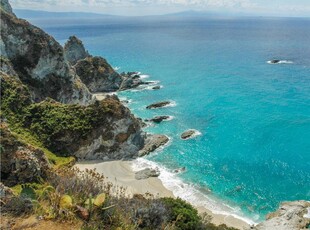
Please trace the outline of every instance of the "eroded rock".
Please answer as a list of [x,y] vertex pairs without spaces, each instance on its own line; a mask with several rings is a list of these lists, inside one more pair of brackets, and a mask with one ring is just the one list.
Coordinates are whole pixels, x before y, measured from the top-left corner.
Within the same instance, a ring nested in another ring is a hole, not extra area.
[[273,213],[268,214],[265,221],[253,227],[250,229],[259,230],[296,230],[306,229],[310,224],[310,219],[308,215],[305,215],[309,212],[310,206],[310,201],[300,201],[286,202],[282,203],[277,211]]
[[160,147],[168,143],[169,139],[166,135],[151,135],[149,136],[148,136],[145,142],[145,144],[142,150],[139,151],[139,156],[144,156],[154,151]]
[[146,107],[148,109],[152,109],[161,108],[171,104],[171,102],[169,101],[164,101],[160,102],[154,103]]
[[188,130],[182,133],[181,136],[182,139],[185,140],[189,139],[195,136],[198,132],[197,130],[191,129],[189,130]]
[[152,177],[158,177],[160,174],[159,170],[157,169],[146,168],[146,169],[141,170],[135,173],[135,179],[139,180],[146,179]]

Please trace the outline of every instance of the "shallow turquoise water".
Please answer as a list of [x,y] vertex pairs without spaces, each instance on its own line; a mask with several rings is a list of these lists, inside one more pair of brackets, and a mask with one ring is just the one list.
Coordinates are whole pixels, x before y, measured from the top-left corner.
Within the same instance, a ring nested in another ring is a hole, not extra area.
[[[169,170],[185,166],[186,172],[178,175],[184,182],[205,193],[210,189],[212,195],[232,206],[239,207],[241,212],[255,220],[262,218],[268,212],[274,210],[281,201],[288,200],[305,199],[310,200],[310,61],[310,19],[241,19],[221,20],[199,19],[150,19],[134,19],[129,20],[117,19],[88,23],[84,20],[84,25],[59,25],[51,23],[40,25],[63,43],[68,36],[74,34],[81,38],[91,54],[105,56],[114,67],[120,67],[119,71],[139,71],[150,76],[150,80],[159,80],[163,88],[157,91],[148,90],[123,92],[119,95],[133,100],[129,106],[138,117],[147,118],[157,115],[174,115],[174,120],[147,128],[149,132],[167,134],[171,139],[171,144],[159,153],[150,155],[147,159],[161,164]],[[144,108],[148,104],[166,99],[175,101],[177,106],[148,111]],[[182,132],[190,127],[198,130],[203,134],[189,141],[182,141],[179,137]],[[289,64],[270,65],[266,62],[272,59],[288,60],[294,62]]]

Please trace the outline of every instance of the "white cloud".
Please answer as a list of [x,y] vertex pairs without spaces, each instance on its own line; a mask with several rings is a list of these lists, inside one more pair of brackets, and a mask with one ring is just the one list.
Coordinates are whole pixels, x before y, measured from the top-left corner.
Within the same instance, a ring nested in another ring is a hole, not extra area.
[[[269,2],[262,3],[263,0],[185,0],[10,0],[13,8],[36,9],[54,11],[79,11],[96,12],[116,14],[137,14],[135,15],[154,13],[162,13],[190,10],[214,10],[231,11],[248,13],[275,14],[297,14],[302,13],[306,15],[310,12],[310,6],[308,5],[299,4],[292,2],[288,5],[282,4],[282,0],[274,0],[271,7],[271,4],[266,4]],[[274,7],[276,1],[279,3],[277,7]]]

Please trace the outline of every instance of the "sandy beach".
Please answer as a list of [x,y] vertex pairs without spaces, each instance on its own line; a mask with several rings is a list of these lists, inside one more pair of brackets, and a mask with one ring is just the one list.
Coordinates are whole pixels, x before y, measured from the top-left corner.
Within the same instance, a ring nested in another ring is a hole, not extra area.
[[[115,185],[126,187],[126,194],[130,196],[133,194],[141,194],[150,193],[157,197],[174,197],[173,192],[164,187],[163,183],[160,179],[156,177],[152,177],[147,179],[139,180],[135,179],[135,173],[131,167],[132,161],[117,161],[99,162],[94,161],[90,162],[80,162],[75,166],[82,170],[89,169],[96,169],[97,172],[102,173],[106,177],[108,181],[113,183]],[[200,213],[205,212],[212,216],[212,222],[217,225],[221,224],[225,224],[230,227],[234,227],[238,229],[243,229],[250,226],[245,222],[232,216],[228,216],[219,214],[215,214],[210,211],[204,207],[196,207]]]

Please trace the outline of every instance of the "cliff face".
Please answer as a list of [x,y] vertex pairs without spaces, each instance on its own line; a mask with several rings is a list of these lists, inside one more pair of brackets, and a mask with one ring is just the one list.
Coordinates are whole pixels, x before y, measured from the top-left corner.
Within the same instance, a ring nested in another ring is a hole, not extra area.
[[86,107],[78,105],[66,105],[50,100],[44,101],[30,106],[25,117],[23,126],[28,129],[48,148],[59,155],[64,156],[74,156],[80,159],[94,160],[95,159],[119,159],[136,157],[139,150],[144,146],[144,134],[141,129],[140,123],[131,113],[128,108],[124,107],[120,102],[117,97],[112,96]]
[[2,59],[6,59],[10,62],[12,67],[22,82],[28,86],[31,91],[33,101],[40,101],[48,97],[64,103],[73,103],[86,104],[91,101],[92,96],[86,86],[80,80],[73,70],[72,71],[64,58],[63,49],[57,41],[40,29],[23,20],[16,18],[10,11],[6,12],[1,7],[1,36],[0,47]]
[[71,36],[64,46],[64,50],[65,58],[71,65],[75,65],[77,62],[78,61],[84,59],[89,56],[90,56],[86,50],[81,40],[79,39],[75,36]]
[[81,79],[87,86],[91,92],[111,92],[119,90],[120,86],[122,82],[122,77],[108,64],[106,60],[100,57],[86,57],[88,58],[78,61],[76,65],[74,66],[78,75],[79,75]]
[[[114,91],[119,89],[121,78],[103,58],[90,56],[86,51],[81,41],[75,37],[71,37],[64,50],[53,38],[40,29],[23,20],[17,18],[12,13],[7,1],[1,1],[1,40],[0,44],[1,54],[1,66],[0,70],[2,107],[1,112],[1,119],[7,121],[12,131],[16,130],[24,139],[23,132],[39,143],[39,148],[43,147],[59,156],[73,156],[79,159],[116,159],[129,158],[138,156],[138,152],[144,145],[145,134],[141,129],[140,121],[133,116],[128,108],[121,104],[117,97],[108,97],[100,102],[92,100],[92,96],[83,80],[95,91]],[[39,158],[41,157],[35,149],[28,150],[24,152],[37,152],[32,156]],[[4,148],[5,154],[9,157],[13,150],[8,153],[8,148]],[[20,159],[21,155],[17,154],[13,153]],[[82,75],[82,81],[78,74]]]

